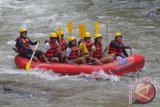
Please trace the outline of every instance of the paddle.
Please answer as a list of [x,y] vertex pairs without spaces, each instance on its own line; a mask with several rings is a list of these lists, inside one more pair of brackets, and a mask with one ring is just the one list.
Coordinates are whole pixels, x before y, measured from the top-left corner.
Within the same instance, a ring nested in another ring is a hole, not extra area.
[[19,53],[17,49],[14,47],[11,48],[17,53]]
[[72,30],[73,26],[72,21],[69,21],[68,24],[68,31],[71,37],[72,34]]
[[132,57],[132,49],[130,49],[130,54]]
[[109,43],[108,45],[109,37],[109,22],[106,22],[106,32],[107,36],[106,37],[106,46],[108,47],[106,51],[107,51],[107,56],[108,54],[108,52],[109,48],[108,50],[109,46],[108,48]]
[[95,34],[99,33],[101,31],[99,30],[100,28],[99,22],[95,22]]
[[39,42],[38,42],[32,55],[30,60],[29,61],[28,63],[27,61],[26,67],[25,67],[28,74],[30,70],[30,65],[34,55],[37,48],[39,44]]
[[85,25],[84,24],[80,24],[82,25],[79,25],[79,33],[81,38],[83,39],[85,35],[86,29]]
[[61,46],[61,32],[62,30],[60,26],[57,30],[57,34],[59,38],[60,42],[60,48],[59,46],[60,49],[60,53],[62,51]]
[[80,24],[79,27],[79,33],[82,40],[82,50],[83,50],[82,55],[83,57],[84,51],[83,40],[85,35],[86,29],[85,25],[84,24]]
[[81,27],[82,31],[82,38],[84,38],[86,30],[86,27],[83,23],[82,25],[82,29]]

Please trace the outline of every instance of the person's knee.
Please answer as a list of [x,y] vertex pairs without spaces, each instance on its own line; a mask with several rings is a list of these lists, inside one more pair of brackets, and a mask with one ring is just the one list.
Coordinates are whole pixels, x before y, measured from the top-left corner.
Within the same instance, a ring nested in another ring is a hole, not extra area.
[[85,58],[82,58],[82,63],[85,64],[86,64],[86,62]]
[[116,56],[113,54],[108,55],[110,56],[114,59],[112,60],[116,59]]
[[116,59],[115,58],[111,56],[110,58],[110,62],[112,62]]
[[38,58],[37,57],[33,57],[33,60],[37,62],[40,62]]

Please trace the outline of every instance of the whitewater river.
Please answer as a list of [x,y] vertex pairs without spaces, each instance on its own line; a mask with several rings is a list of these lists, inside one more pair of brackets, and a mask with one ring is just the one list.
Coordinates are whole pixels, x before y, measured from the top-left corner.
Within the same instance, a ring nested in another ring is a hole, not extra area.
[[159,107],[160,99],[160,95],[158,91],[156,98],[151,103],[144,105],[140,105],[136,104],[132,105],[128,105],[128,84],[129,86],[132,78],[124,77],[111,77],[111,80],[98,80],[82,78],[79,76],[62,76],[58,74],[50,73],[41,70],[31,69],[30,75],[27,75],[25,70],[17,69],[14,61],[14,57],[16,54],[12,49],[15,44],[15,40],[18,35],[18,27],[28,27],[28,37],[34,41],[39,40],[41,41],[39,49],[42,49],[44,40],[48,38],[48,34],[60,26],[63,30],[66,38],[68,37],[67,24],[69,20],[73,21],[73,35],[79,38],[77,26],[81,23],[85,23],[87,27],[87,31],[94,33],[94,22],[98,20],[101,24],[100,32],[103,34],[103,43],[106,44],[106,22],[110,22],[109,27],[109,41],[113,39],[114,32],[119,31],[123,33],[124,37],[123,39],[126,45],[132,46],[134,54],[138,53],[144,55],[145,59],[145,66],[141,75],[144,76],[149,76],[160,83],[160,44],[159,40],[160,32],[160,21],[159,16],[149,17],[147,15],[149,11],[156,10],[160,5],[159,0],[0,0],[0,107],[145,107]]

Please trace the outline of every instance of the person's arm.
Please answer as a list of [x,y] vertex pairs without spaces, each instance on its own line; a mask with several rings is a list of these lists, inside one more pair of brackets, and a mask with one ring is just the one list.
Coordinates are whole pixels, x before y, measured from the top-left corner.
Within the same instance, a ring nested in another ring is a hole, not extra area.
[[50,50],[50,46],[48,42],[47,41],[44,45],[43,52],[45,52],[45,54],[48,50],[49,48]]
[[101,65],[103,65],[103,63],[101,63],[98,59],[94,58],[91,57],[92,60],[96,62],[96,64]]
[[110,45],[112,47],[114,47],[118,49],[130,49],[130,47],[128,46],[120,46],[116,43],[115,42],[111,42]]
[[91,48],[91,50],[89,56],[93,57],[93,52],[96,51],[96,47],[93,45]]
[[127,58],[128,56],[128,54],[125,49],[122,49],[123,53]]
[[70,63],[70,61],[68,59],[71,53],[71,49],[69,48],[67,48],[66,51],[65,56],[66,54],[66,61],[65,59],[66,63]]
[[21,38],[20,37],[17,41],[17,45],[23,49],[24,49],[28,51],[32,51],[33,50],[25,46]]
[[[105,52],[107,51],[108,47],[106,47],[103,52],[102,56],[105,56]],[[107,52],[107,54],[108,54],[108,53]]]
[[35,45],[40,41],[34,42],[32,41],[28,38],[30,45]]

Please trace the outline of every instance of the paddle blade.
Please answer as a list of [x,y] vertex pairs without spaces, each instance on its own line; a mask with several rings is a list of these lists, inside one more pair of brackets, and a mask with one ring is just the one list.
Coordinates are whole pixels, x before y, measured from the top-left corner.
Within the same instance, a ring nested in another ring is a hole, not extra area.
[[80,24],[82,25],[79,25],[79,33],[82,39],[83,38],[84,38],[86,30],[86,28],[84,24]]
[[27,72],[29,73],[30,69],[30,63],[29,61],[26,65],[26,67],[25,67]]
[[95,34],[99,33],[99,31],[100,27],[99,22],[95,22]]
[[59,38],[60,40],[61,38],[61,34],[62,30],[60,26],[57,30],[57,34]]
[[73,26],[72,21],[69,21],[68,24],[68,31],[71,37],[72,32],[72,28]]
[[81,37],[82,39],[83,37],[82,25],[79,25],[79,33]]
[[85,36],[86,28],[86,27],[83,23],[82,26],[82,30],[83,38]]

